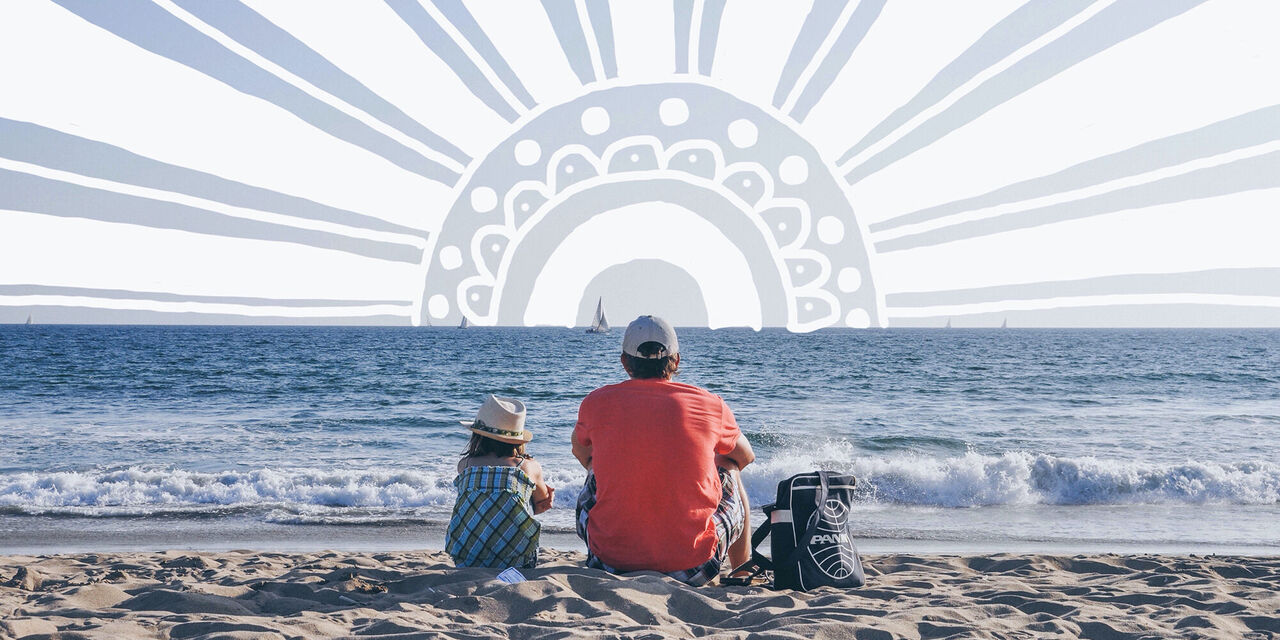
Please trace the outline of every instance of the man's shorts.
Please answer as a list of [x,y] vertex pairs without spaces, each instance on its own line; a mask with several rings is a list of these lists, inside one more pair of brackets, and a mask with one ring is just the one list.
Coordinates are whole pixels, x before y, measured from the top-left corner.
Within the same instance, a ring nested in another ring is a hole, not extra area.
[[[746,514],[730,471],[718,466],[718,473],[722,488],[721,499],[712,517],[716,528],[717,544],[713,557],[698,567],[665,573],[671,577],[692,586],[702,586],[717,576],[727,559],[730,546],[743,535]],[[596,481],[593,472],[589,471],[583,489],[579,495],[576,508],[576,528],[578,536],[587,544],[587,567],[605,570],[610,573],[625,573],[604,563],[590,550],[587,529],[590,511],[596,503]]]

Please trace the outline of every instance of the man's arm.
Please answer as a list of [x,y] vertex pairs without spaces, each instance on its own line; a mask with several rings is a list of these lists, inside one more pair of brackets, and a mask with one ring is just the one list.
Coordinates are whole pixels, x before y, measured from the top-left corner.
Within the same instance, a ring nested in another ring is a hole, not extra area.
[[576,429],[571,438],[572,444],[572,453],[575,457],[585,469],[590,470],[592,458],[592,446],[588,444],[581,444]]
[[739,433],[734,449],[724,456],[737,463],[739,468],[744,468],[755,460],[755,455],[749,442],[743,434]]

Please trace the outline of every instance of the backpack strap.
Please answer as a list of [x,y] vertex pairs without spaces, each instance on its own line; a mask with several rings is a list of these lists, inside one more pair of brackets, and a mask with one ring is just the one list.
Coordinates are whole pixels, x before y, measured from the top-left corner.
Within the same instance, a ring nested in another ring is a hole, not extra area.
[[773,503],[762,506],[765,516],[765,521],[756,529],[751,538],[751,556],[748,561],[730,570],[730,575],[743,571],[750,571],[749,575],[741,577],[725,577],[720,579],[721,585],[750,586],[754,578],[774,569],[772,560],[758,551],[758,547],[770,534],[772,524],[770,514],[776,508]]
[[798,563],[802,555],[807,549],[816,533],[821,520],[821,510],[825,505],[829,491],[829,471],[819,470],[818,474],[820,483],[816,499],[817,511],[788,559],[791,564]]

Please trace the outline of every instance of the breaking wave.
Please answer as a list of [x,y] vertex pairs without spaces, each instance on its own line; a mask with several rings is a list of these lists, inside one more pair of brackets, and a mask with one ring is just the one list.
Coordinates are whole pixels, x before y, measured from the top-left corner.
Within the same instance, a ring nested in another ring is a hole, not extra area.
[[998,455],[967,454],[949,457],[915,456],[868,456],[837,450],[819,454],[797,452],[775,455],[753,467],[745,477],[749,493],[758,500],[773,501],[777,480],[821,467],[853,474],[858,480],[858,496],[864,502],[953,507],[1004,505],[1209,504],[1270,505],[1280,503],[1280,465],[1263,462],[1222,463],[1193,461],[1162,463],[1081,457],[1066,457],[1024,452],[1009,452]]
[[[966,454],[948,457],[867,455],[835,446],[818,452],[777,452],[749,467],[743,477],[754,505],[773,501],[777,482],[797,473],[824,468],[853,474],[858,480],[858,497],[863,503],[953,507],[1004,505],[1200,504],[1280,505],[1280,465],[1266,462],[1225,463],[1201,462],[1162,463],[1010,452],[999,455]],[[133,467],[109,471],[27,472],[0,475],[0,513],[106,516],[261,513],[278,522],[376,522],[437,520],[451,508],[454,497],[452,472],[421,470],[368,470],[260,469],[249,471],[205,472]],[[556,506],[571,512],[582,477],[580,470],[547,469],[548,481],[557,488]]]

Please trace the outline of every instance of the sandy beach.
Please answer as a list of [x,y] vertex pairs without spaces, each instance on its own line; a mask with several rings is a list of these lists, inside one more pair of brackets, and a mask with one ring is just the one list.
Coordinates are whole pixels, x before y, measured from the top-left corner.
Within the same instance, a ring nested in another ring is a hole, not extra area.
[[581,567],[582,553],[544,550],[542,566],[525,571],[528,581],[512,585],[496,582],[494,570],[456,569],[441,552],[356,553],[352,552],[274,553],[252,551],[73,554],[0,557],[0,638],[437,638],[715,637],[720,638],[1115,638],[1196,637],[1229,639],[1280,637],[1280,558],[1214,556],[993,554],[971,556],[900,554],[866,556],[868,586],[854,591],[779,592],[760,587],[687,587],[658,575],[614,576]]

